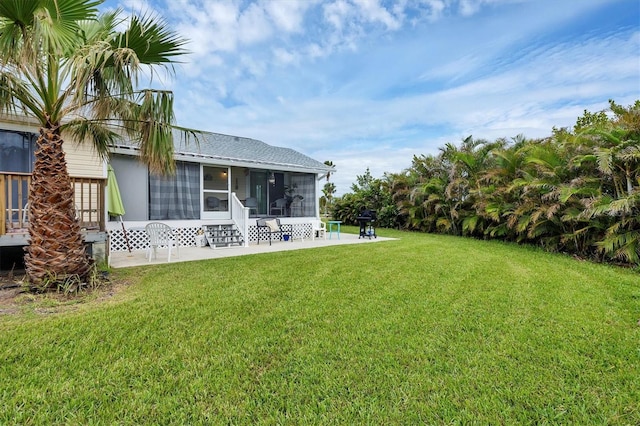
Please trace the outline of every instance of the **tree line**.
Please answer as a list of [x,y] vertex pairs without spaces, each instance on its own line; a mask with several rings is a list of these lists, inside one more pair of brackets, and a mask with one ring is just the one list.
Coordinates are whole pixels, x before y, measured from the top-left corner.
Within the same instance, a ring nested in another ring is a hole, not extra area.
[[411,167],[399,173],[385,173],[382,178],[373,178],[368,169],[351,187],[352,191],[334,200],[332,214],[335,219],[354,224],[359,211],[365,208],[378,210],[378,227],[395,227],[410,230],[508,241],[539,246],[550,251],[568,253],[582,258],[640,266],[640,100],[626,107],[610,100],[608,110],[595,113],[585,111],[572,128],[553,128],[550,137],[530,140],[521,135],[509,140],[503,138],[491,141],[469,137],[458,144],[448,143],[434,155],[413,156]]

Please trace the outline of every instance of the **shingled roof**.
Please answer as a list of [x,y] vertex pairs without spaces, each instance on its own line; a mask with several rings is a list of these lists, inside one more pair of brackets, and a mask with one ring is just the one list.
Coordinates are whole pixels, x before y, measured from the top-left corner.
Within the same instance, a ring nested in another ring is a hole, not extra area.
[[[186,141],[176,132],[174,141],[177,159],[187,159],[191,157],[205,159],[213,163],[224,165],[254,166],[258,168],[276,168],[280,170],[296,170],[317,173],[335,172],[334,168],[328,166],[323,163],[290,148],[276,147],[255,139],[209,132],[198,133],[198,141],[196,142],[192,139]],[[132,145],[117,145],[117,148],[132,148]]]

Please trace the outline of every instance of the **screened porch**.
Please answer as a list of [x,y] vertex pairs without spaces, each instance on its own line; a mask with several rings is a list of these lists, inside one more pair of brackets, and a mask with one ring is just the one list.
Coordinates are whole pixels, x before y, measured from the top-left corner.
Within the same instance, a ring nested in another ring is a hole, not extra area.
[[255,218],[270,216],[292,218],[317,217],[317,181],[316,174],[245,167],[223,166],[183,161],[177,161],[175,175],[167,177],[151,174],[134,156],[112,155],[111,164],[120,183],[120,190],[126,212],[123,217],[124,221],[169,220],[229,220],[233,217],[231,197],[234,193],[243,206],[249,208],[249,218]]

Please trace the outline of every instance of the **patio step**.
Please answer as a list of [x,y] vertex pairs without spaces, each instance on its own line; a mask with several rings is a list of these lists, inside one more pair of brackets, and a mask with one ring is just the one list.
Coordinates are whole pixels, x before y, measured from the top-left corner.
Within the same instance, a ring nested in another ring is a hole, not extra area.
[[209,246],[213,249],[217,247],[229,247],[233,245],[242,245],[243,243],[242,235],[235,225],[231,224],[221,224],[217,225],[203,225],[202,229],[206,240]]

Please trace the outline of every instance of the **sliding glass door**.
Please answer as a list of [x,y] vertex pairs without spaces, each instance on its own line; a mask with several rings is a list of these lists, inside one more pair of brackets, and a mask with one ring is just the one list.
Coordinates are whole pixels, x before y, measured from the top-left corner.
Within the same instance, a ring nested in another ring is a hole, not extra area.
[[256,198],[257,202],[257,214],[260,216],[269,216],[274,215],[281,216],[285,216],[284,211],[277,210],[273,210],[273,204],[277,199],[284,198],[284,173],[264,171],[250,171],[250,196]]
[[250,171],[250,188],[249,195],[257,200],[257,216],[263,216],[267,214],[268,204],[268,191],[267,193],[268,177],[267,172],[261,171]]

